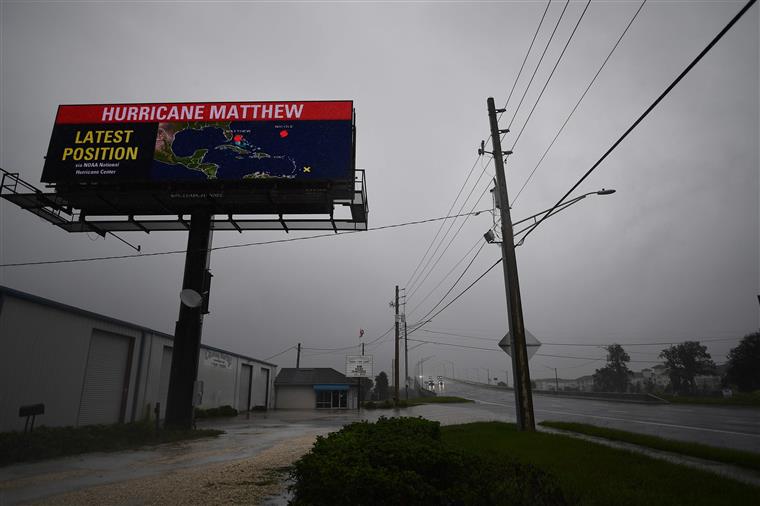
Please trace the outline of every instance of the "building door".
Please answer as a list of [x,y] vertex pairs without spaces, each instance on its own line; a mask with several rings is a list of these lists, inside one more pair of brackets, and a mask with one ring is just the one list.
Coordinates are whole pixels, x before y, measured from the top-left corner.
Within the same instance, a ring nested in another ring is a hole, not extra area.
[[124,421],[127,401],[133,344],[133,339],[129,337],[98,330],[93,330],[90,342],[83,387],[80,402],[77,425],[112,424]]
[[238,410],[241,411],[249,411],[251,406],[252,366],[249,364],[242,364],[239,387]]
[[159,394],[158,401],[160,404],[160,413],[159,418],[164,420],[168,398],[168,394],[171,371],[172,358],[173,354],[173,348],[169,346],[164,346],[162,354],[161,366],[159,384]]
[[253,386],[253,391],[252,396],[253,400],[252,405],[256,408],[262,408],[266,409],[268,407],[269,387],[269,369],[265,368],[260,368],[257,372]]

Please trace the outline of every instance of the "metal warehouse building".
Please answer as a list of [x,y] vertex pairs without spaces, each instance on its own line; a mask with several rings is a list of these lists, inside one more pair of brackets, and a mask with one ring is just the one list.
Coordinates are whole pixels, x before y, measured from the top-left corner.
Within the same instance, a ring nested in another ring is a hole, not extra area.
[[[160,402],[162,418],[166,404],[174,336],[0,286],[0,427],[0,431],[22,430],[26,421],[18,416],[20,406],[43,403],[46,411],[37,417],[36,425],[59,426],[72,426],[136,421],[153,412],[156,403]],[[204,382],[201,409],[230,405],[241,411],[274,408],[273,387],[277,365],[202,344],[200,353],[198,379]]]

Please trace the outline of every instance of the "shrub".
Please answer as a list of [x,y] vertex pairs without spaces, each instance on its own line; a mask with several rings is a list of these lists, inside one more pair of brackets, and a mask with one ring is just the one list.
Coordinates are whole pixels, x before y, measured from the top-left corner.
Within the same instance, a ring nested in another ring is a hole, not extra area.
[[12,432],[0,433],[0,466],[18,462],[32,461],[97,451],[115,451],[147,445],[194,438],[220,435],[221,431],[211,430],[166,430],[156,431],[154,424],[147,422],[135,422],[126,424],[102,425],[95,425],[76,427],[52,427],[40,426],[30,433]]
[[419,418],[381,418],[376,423],[360,422],[349,425],[337,432],[318,438],[311,451],[296,462],[291,473],[294,483],[291,488],[294,494],[292,504],[298,505],[411,504],[453,504],[502,505],[521,504],[561,506],[566,503],[561,491],[552,477],[534,467],[503,458],[484,458],[450,448],[441,443],[440,424]]
[[206,418],[227,417],[233,417],[238,415],[238,410],[228,405],[218,407],[214,408],[205,409],[195,408],[195,418],[198,419]]
[[374,409],[377,407],[374,401],[366,401],[368,402],[364,402],[363,407],[367,409]]

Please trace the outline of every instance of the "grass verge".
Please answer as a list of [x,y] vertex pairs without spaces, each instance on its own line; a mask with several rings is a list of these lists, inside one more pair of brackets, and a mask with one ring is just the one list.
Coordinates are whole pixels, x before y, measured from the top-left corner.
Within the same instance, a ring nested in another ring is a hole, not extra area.
[[514,425],[497,422],[483,422],[470,424],[442,427],[442,440],[448,445],[486,457],[506,455],[536,466],[554,475],[571,503],[584,506],[673,505],[714,506],[718,504],[755,504],[760,494],[760,488],[745,484],[710,473],[658,460],[639,454],[603,446],[567,436],[543,433],[518,432]]
[[601,427],[587,424],[566,422],[544,421],[540,425],[553,428],[570,431],[617,441],[622,441],[646,447],[734,465],[760,472],[760,454],[731,449],[714,447],[697,443],[685,442]]
[[475,401],[469,399],[453,396],[433,396],[431,397],[421,397],[410,399],[406,402],[408,406],[413,406],[425,404],[450,403],[471,403]]
[[420,397],[407,400],[401,400],[395,405],[392,400],[378,401],[368,401],[363,403],[363,407],[366,409],[380,409],[403,408],[425,404],[446,403],[466,403],[475,402],[473,400],[452,396],[433,396],[429,397]]
[[718,397],[686,396],[676,396],[664,394],[655,394],[659,397],[671,403],[678,404],[699,404],[708,405],[731,406],[760,407],[760,391],[755,392],[745,393],[736,392],[729,398]]
[[79,427],[40,427],[29,433],[13,432],[0,433],[0,467],[14,463],[34,461],[92,452],[110,452],[176,441],[219,436],[223,431],[206,429],[200,430],[166,430],[156,431],[153,424],[142,422],[111,425],[98,425]]

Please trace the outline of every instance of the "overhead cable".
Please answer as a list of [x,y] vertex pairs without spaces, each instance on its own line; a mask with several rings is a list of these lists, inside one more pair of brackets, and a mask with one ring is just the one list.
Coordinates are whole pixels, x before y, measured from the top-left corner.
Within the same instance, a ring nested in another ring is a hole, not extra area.
[[[396,228],[427,223],[436,221],[445,220],[450,218],[463,216],[468,213],[449,216],[447,216],[376,227],[370,227],[365,231],[346,231],[338,233],[329,233],[307,236],[256,242],[213,247],[209,249],[210,251],[249,247],[291,242],[353,234],[358,233]],[[171,251],[95,257],[43,261],[21,262],[0,264],[0,268],[5,267],[13,267],[85,262],[122,259],[141,258],[187,253],[188,250],[173,250]],[[487,210],[481,210],[469,213],[476,215]]]
[[516,108],[513,116],[507,128],[510,129],[527,94],[539,68],[550,45],[564,15],[569,5],[569,0],[566,0],[566,2],[561,13],[549,38],[534,71]]
[[[751,7],[755,4],[757,0],[750,0],[697,56],[675,79],[659,96],[598,160],[568,191],[552,208],[548,213],[537,222],[536,226],[540,225],[546,218],[553,211],[595,170],[617,147],[649,114],[675,87],[694,67],[717,43]],[[523,238],[524,239],[535,229],[530,229]]]
[[514,142],[510,150],[514,150],[521,136],[533,114],[556,70],[577,30],[589,7],[592,0],[588,0],[586,5],[574,27],[558,58],[537,98],[514,141]]
[[519,197],[532,178],[534,174],[545,158],[552,147],[579,106],[617,48],[629,29],[648,0],[643,0],[639,7],[612,48],[592,79],[589,83],[569,114],[542,155],[524,183],[512,201],[511,205],[514,206]]

